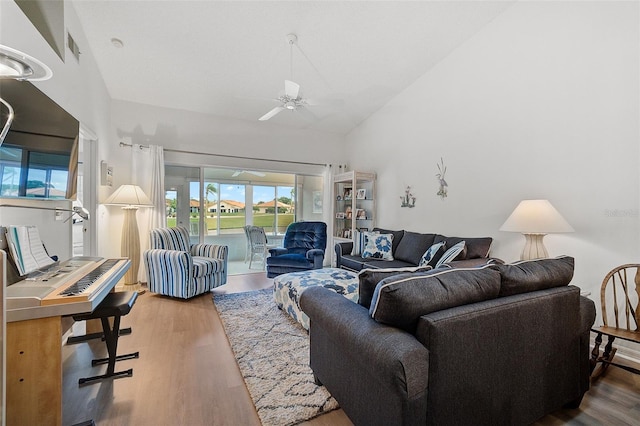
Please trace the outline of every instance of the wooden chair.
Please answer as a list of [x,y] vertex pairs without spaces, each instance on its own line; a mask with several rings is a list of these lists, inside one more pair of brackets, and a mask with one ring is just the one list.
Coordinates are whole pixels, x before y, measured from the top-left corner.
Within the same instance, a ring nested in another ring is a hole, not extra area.
[[[603,326],[591,328],[597,335],[591,357],[592,380],[605,373],[609,365],[613,365],[640,375],[640,370],[629,366],[617,363],[612,361],[617,349],[613,347],[613,343],[616,338],[635,343],[640,343],[640,330],[638,325],[640,321],[640,264],[626,264],[617,267],[607,274],[603,281],[601,289],[601,306]],[[609,339],[601,355],[599,352],[603,334]]]

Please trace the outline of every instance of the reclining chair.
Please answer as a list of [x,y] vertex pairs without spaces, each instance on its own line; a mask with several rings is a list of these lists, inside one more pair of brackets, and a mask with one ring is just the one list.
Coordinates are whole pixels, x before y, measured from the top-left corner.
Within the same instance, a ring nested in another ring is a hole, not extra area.
[[228,246],[207,244],[189,244],[189,230],[184,227],[175,227],[173,228],[157,228],[150,231],[151,249],[143,252],[143,258],[147,273],[148,283],[150,292],[186,299],[206,292],[227,282],[227,268]]
[[323,222],[293,222],[287,228],[283,242],[283,247],[269,249],[270,255],[267,259],[267,277],[272,278],[285,273],[302,271],[314,269],[321,269],[323,266],[324,256],[327,240],[327,225]]

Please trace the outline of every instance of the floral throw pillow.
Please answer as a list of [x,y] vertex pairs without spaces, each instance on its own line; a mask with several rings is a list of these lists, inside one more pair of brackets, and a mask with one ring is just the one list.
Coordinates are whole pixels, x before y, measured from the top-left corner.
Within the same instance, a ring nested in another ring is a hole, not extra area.
[[368,236],[365,247],[362,253],[362,257],[383,260],[394,260],[392,253],[393,234],[374,234]]
[[444,253],[445,245],[442,241],[441,243],[436,243],[431,246],[423,255],[419,264],[419,266],[429,265],[433,267],[437,263]]

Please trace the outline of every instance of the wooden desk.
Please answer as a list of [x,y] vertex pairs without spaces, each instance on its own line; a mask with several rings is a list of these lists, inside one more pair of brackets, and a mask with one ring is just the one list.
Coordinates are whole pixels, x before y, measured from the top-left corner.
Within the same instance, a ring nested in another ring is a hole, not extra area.
[[[45,307],[36,313],[33,319],[11,320],[17,316],[22,317],[9,310],[7,311],[8,321],[6,327],[6,363],[7,367],[6,384],[6,417],[7,425],[44,426],[49,425],[62,426],[62,317],[66,314],[72,304],[66,304],[61,313],[49,315],[51,307]],[[110,275],[96,295],[91,297],[89,308],[76,313],[92,311],[115,286],[129,268],[130,263],[127,259],[126,264]],[[38,312],[46,312],[48,316],[41,316]]]

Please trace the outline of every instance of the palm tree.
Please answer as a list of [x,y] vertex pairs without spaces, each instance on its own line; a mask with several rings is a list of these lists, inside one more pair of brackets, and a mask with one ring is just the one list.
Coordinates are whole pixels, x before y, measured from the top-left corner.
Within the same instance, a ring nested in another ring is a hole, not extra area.
[[208,204],[208,198],[209,194],[215,194],[217,193],[217,189],[216,184],[210,183],[208,184],[207,185],[205,191],[205,200]]
[[217,194],[217,188],[216,184],[210,183],[206,185],[205,192],[205,211],[207,210],[209,202],[208,198],[210,194]]

